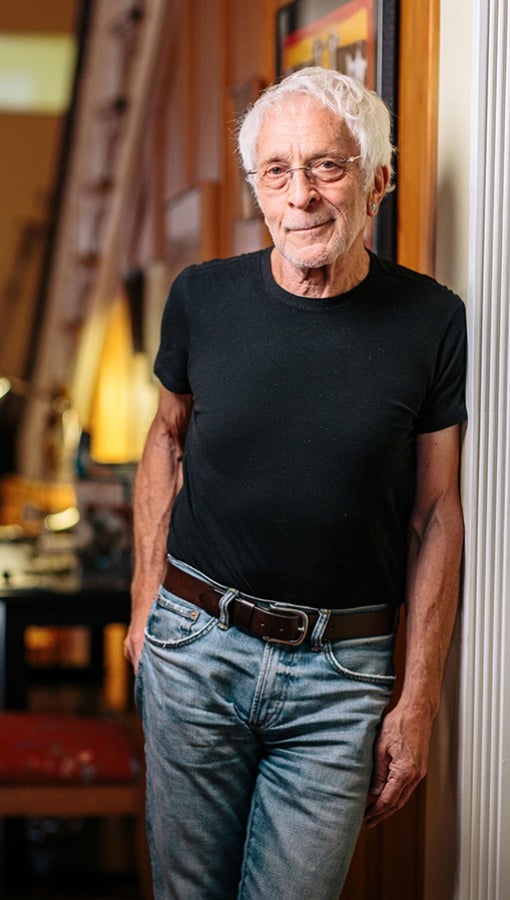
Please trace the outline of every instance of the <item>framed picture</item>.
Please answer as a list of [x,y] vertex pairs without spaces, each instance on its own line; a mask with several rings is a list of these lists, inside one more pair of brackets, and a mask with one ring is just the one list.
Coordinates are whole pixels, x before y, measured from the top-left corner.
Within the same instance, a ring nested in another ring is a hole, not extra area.
[[203,182],[181,193],[166,203],[166,238],[167,250],[166,255],[171,281],[186,266],[213,258],[218,254],[219,223],[218,218],[218,185],[214,182]]
[[[398,0],[325,0],[294,0],[278,10],[276,14],[276,67],[278,76],[282,77],[300,68],[315,65],[331,68],[360,79],[369,89],[374,90],[385,100],[392,114],[392,143],[397,146],[397,130]],[[367,244],[382,256],[392,259],[396,257],[396,191],[386,196],[367,236]]]
[[[261,78],[253,77],[230,88],[230,96],[232,108],[232,120],[236,130],[243,115],[252,104],[257,100],[265,86],[264,82]],[[261,212],[254,198],[253,192],[246,180],[240,165],[237,166],[238,176],[235,204],[236,218],[243,220],[261,216]]]

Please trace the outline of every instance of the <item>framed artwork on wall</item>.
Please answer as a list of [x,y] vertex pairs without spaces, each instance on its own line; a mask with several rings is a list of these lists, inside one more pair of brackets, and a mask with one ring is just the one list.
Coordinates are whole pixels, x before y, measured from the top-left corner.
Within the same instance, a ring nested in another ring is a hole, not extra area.
[[166,241],[167,245],[166,256],[171,282],[185,266],[213,258],[218,252],[218,185],[214,182],[201,182],[178,195],[167,202],[165,214],[166,222]]
[[[397,146],[398,0],[325,0],[292,0],[276,12],[276,68],[278,76],[282,77],[300,68],[315,65],[331,68],[360,79],[369,89],[374,90],[385,100],[392,114],[392,143]],[[383,257],[396,259],[396,200],[395,191],[386,196],[371,230],[367,235],[367,244]]]
[[[263,79],[258,77],[253,77],[230,88],[230,96],[232,108],[232,117],[233,127],[237,131],[238,125],[243,115],[247,110],[259,97],[265,86]],[[235,202],[236,218],[243,220],[251,219],[255,217],[261,217],[261,212],[256,202],[252,191],[239,164],[238,166],[238,178]]]

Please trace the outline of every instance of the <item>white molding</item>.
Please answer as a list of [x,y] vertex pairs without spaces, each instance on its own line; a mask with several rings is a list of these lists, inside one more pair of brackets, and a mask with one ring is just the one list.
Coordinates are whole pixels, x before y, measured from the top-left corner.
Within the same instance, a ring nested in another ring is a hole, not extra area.
[[506,900],[510,895],[510,803],[508,762],[510,751],[510,412],[508,403],[510,383],[510,259],[509,255],[510,177],[510,38],[508,0],[476,0],[474,7],[472,156],[470,214],[468,315],[469,347],[468,399],[470,418],[465,450],[464,503],[466,526],[466,558],[462,629],[463,653],[460,718],[459,821],[460,853],[456,897],[460,900]]

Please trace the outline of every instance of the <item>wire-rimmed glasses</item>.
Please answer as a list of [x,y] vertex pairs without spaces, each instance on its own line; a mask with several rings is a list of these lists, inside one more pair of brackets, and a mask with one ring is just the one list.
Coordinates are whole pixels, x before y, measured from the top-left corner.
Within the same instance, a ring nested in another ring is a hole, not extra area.
[[250,171],[246,173],[248,177],[256,177],[264,187],[276,190],[286,187],[295,171],[304,171],[308,179],[318,185],[326,185],[340,181],[345,175],[350,164],[361,158],[361,155],[344,158],[332,158],[328,157],[316,159],[305,165],[297,166],[291,166],[283,162],[270,162],[261,168]]

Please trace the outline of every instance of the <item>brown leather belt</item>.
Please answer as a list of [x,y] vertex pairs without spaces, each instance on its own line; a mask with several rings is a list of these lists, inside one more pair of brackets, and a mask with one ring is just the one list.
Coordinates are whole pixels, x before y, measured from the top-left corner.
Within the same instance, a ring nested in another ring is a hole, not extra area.
[[[234,596],[228,605],[228,616],[229,624],[243,629],[267,641],[298,646],[311,635],[319,616],[319,611],[313,612],[294,606],[265,607],[234,591]],[[333,610],[326,625],[323,637],[324,641],[353,639],[394,633],[398,614],[392,607],[385,606],[377,609],[340,611]],[[202,608],[210,615],[218,618],[220,614],[220,600],[228,589],[217,588],[169,563],[163,582],[163,587],[172,593]]]

